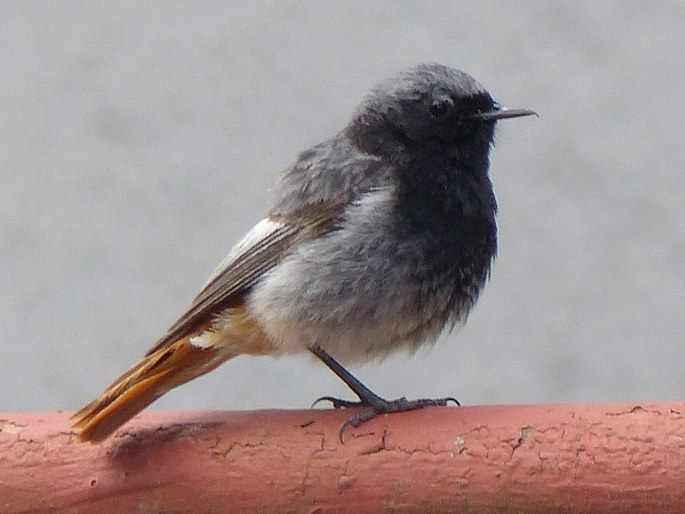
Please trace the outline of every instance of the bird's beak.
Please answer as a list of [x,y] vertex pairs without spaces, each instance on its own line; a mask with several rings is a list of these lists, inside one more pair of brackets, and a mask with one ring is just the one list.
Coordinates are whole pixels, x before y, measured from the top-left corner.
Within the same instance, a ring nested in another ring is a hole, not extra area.
[[538,114],[534,111],[526,109],[509,109],[496,104],[491,111],[478,113],[469,116],[470,119],[475,119],[485,121],[494,121],[502,119],[520,117],[533,115],[538,117]]

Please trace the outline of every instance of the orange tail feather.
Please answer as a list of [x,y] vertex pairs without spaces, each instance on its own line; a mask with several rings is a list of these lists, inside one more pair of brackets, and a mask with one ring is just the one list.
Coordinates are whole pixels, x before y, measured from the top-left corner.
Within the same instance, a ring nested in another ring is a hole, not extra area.
[[148,355],[112,383],[101,396],[73,415],[73,427],[82,441],[98,442],[104,439],[151,403],[171,389],[210,371],[235,355],[221,348],[201,348],[191,344],[187,336]]

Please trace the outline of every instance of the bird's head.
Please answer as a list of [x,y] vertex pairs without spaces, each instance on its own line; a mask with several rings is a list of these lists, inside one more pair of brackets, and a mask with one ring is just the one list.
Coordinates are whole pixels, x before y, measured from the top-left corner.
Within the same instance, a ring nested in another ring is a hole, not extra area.
[[443,149],[452,152],[462,150],[469,154],[473,151],[487,151],[493,139],[495,122],[501,119],[535,115],[533,111],[522,109],[507,109],[500,106],[485,88],[469,75],[459,70],[437,64],[421,64],[414,68],[406,70],[376,87],[358,108],[348,128],[348,133],[359,147],[370,153],[389,154],[404,150],[435,152]]

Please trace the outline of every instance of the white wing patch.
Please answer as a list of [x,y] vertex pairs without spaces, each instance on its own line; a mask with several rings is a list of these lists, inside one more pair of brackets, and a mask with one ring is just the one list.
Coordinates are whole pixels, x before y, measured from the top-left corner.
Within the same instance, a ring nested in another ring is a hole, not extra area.
[[252,248],[269,235],[283,228],[286,224],[265,218],[260,221],[251,229],[232,247],[228,254],[219,265],[211,274],[205,283],[205,287],[215,279],[225,270],[230,267],[237,258],[249,252]]

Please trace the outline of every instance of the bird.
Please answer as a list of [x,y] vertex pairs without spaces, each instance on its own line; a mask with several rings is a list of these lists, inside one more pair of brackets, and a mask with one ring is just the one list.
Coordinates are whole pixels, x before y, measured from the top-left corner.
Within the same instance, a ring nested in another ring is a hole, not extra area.
[[348,385],[359,401],[324,396],[335,408],[364,407],[340,426],[340,440],[346,428],[359,426],[378,415],[447,404],[451,398],[386,400],[374,393],[351,374],[345,366],[379,360],[401,349],[412,351],[435,342],[440,334],[464,322],[488,279],[497,250],[497,204],[488,168],[496,121],[538,114],[529,109],[508,109],[498,104],[482,85],[465,72],[438,63],[420,63],[376,85],[357,107],[348,123],[339,133],[301,152],[281,174],[270,210],[230,251],[183,314],[138,362],[114,381],[103,393],[72,416],[72,427],[80,441],[101,442],[160,396],[240,355],[312,354]]

